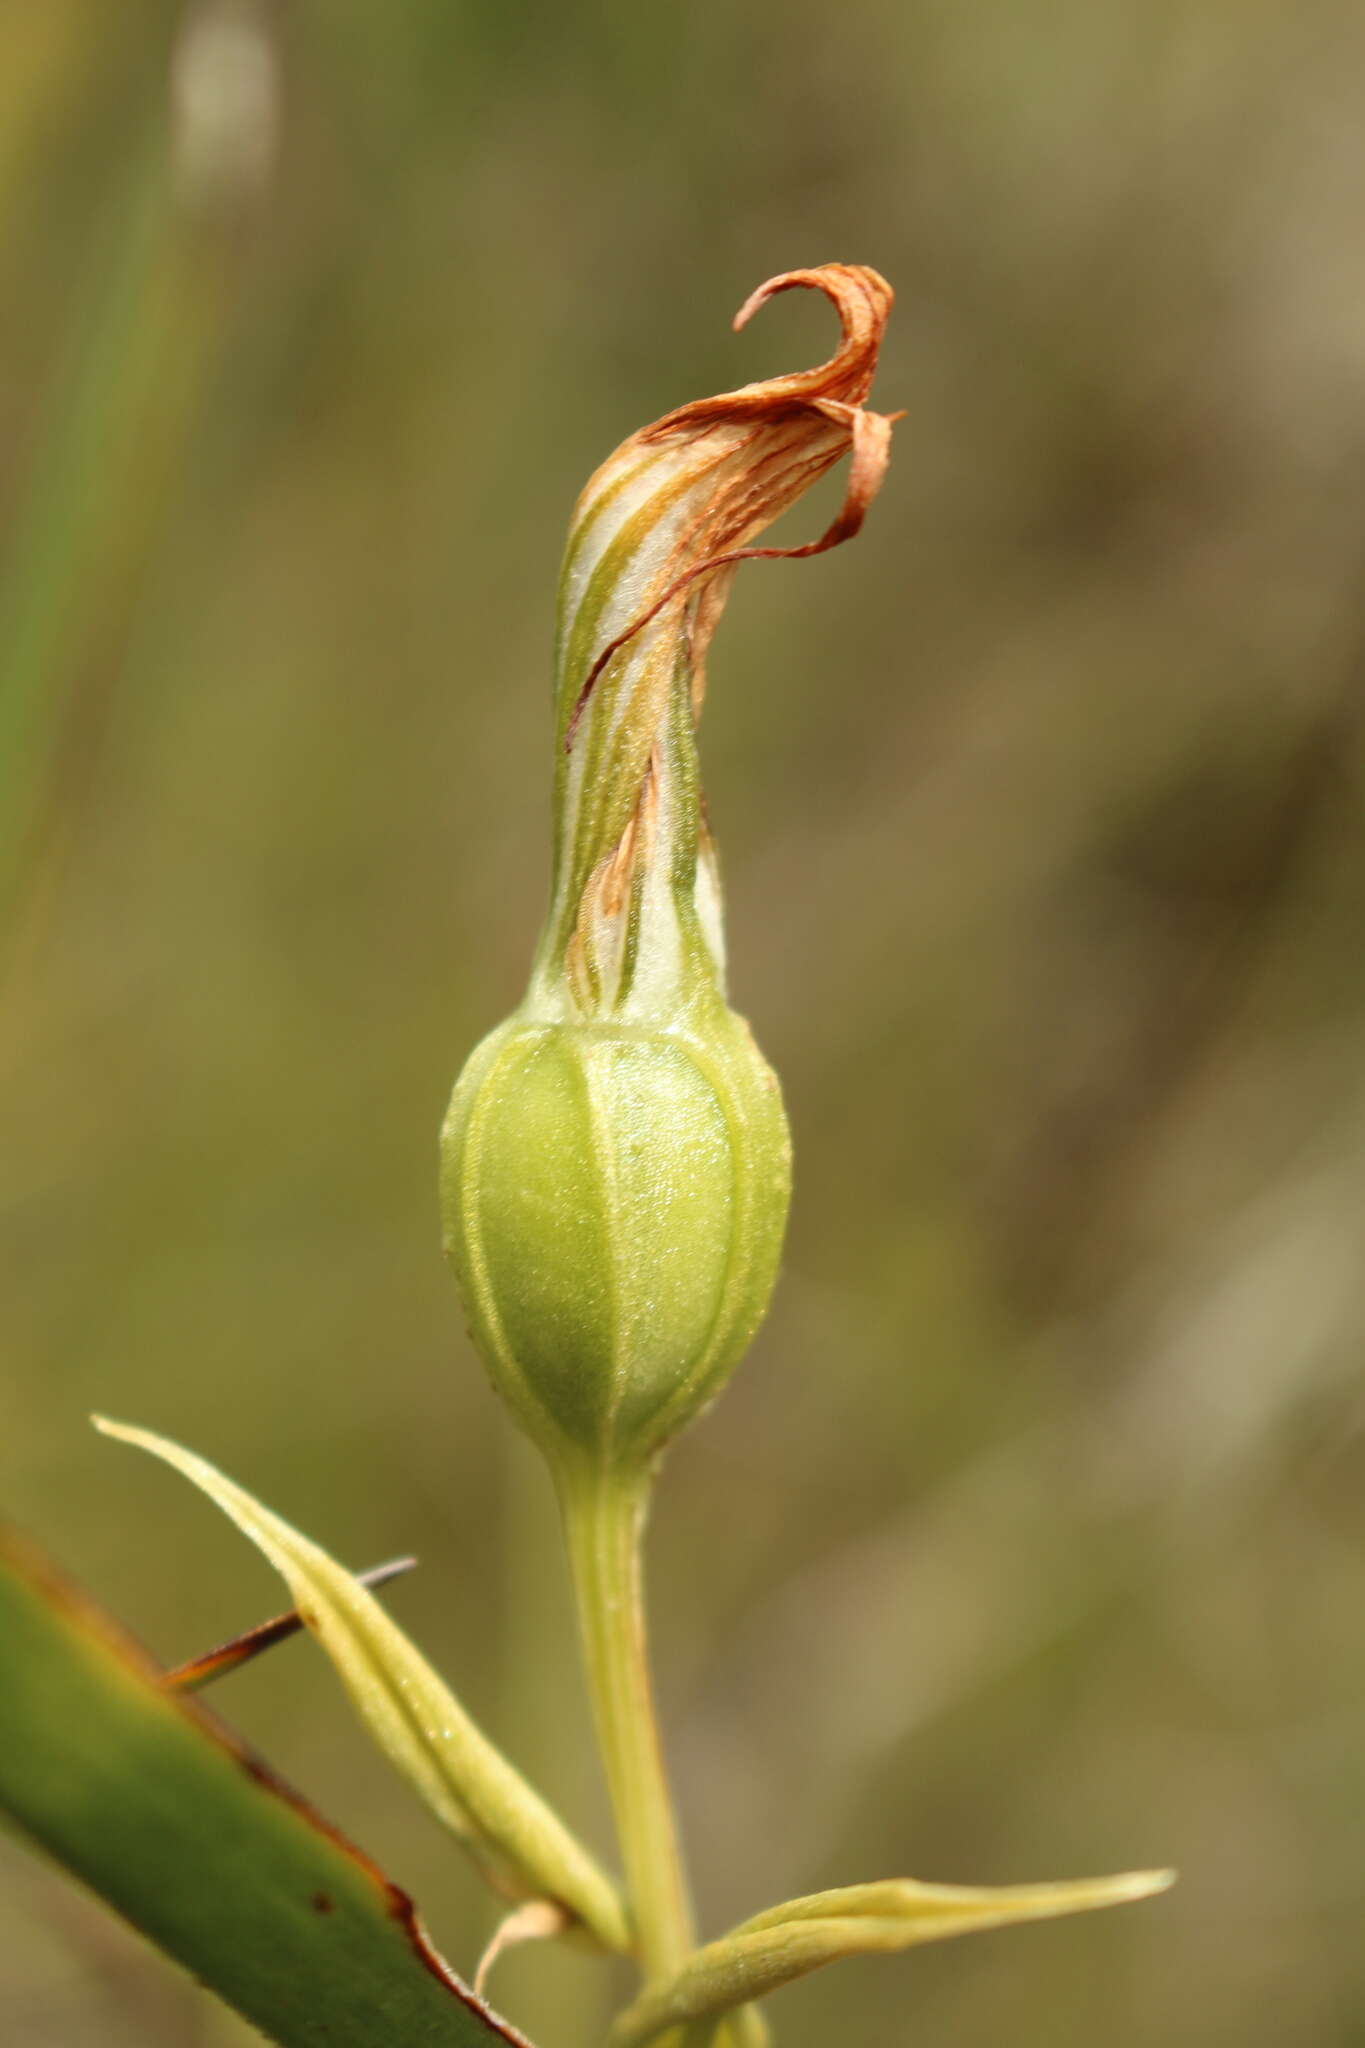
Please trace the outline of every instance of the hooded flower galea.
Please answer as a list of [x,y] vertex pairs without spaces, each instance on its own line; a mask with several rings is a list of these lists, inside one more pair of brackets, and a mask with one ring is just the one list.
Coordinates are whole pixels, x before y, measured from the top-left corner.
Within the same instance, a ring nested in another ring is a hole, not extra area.
[[[585,1459],[601,1469],[640,1466],[716,1394],[762,1318],[775,1278],[790,1189],[789,1139],[778,1087],[743,1021],[726,1004],[720,885],[701,795],[696,742],[706,650],[740,560],[816,555],[855,533],[886,469],[891,420],[864,407],[893,293],[875,270],[833,264],[770,279],[740,309],[737,328],[774,294],[804,286],[826,293],[841,318],[841,345],[828,363],[682,406],[629,438],[591,478],[574,512],[561,579],[557,638],[553,880],[548,917],[522,1007],[476,1049],[456,1087],[442,1142],[446,1246],[462,1288],[473,1337],[497,1385],[556,1466]],[[843,455],[852,457],[843,505],[827,532],[807,545],[776,550],[749,543]]]

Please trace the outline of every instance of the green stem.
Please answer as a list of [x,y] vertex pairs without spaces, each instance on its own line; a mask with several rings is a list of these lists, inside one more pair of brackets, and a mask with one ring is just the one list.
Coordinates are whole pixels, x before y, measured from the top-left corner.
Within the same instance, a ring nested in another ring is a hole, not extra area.
[[693,1926],[674,1815],[659,1743],[648,1660],[642,1591],[641,1538],[649,1486],[649,1474],[630,1475],[580,1468],[560,1475],[560,1493],[590,1690],[638,1938],[641,1966],[648,1981],[676,1971],[693,1945]]
[[709,2016],[694,2022],[680,2034],[670,2038],[674,2048],[769,2048],[771,2037],[769,2027],[758,2006],[752,2004],[737,2008],[727,2015]]

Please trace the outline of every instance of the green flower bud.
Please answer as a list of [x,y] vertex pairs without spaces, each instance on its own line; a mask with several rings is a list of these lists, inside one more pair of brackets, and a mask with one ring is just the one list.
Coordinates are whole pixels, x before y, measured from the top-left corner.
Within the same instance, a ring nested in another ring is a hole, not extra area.
[[705,1403],[740,1357],[764,1312],[776,1276],[789,1192],[789,1142],[777,1083],[741,1019],[718,1004],[699,1029],[686,1035],[614,1024],[508,1021],[479,1049],[460,1083],[446,1135],[449,1240],[480,1351],[530,1432],[628,1460],[653,1450]]
[[[550,910],[524,1004],[476,1049],[456,1087],[441,1144],[446,1248],[461,1286],[473,1338],[498,1388],[548,1453],[626,1469],[646,1461],[717,1392],[763,1317],[776,1275],[789,1195],[790,1143],[776,1080],[726,998],[719,882],[700,789],[696,745],[705,653],[737,561],[753,554],[814,554],[855,532],[884,470],[890,422],[863,409],[891,294],[876,272],[832,265],[771,280],[741,311],[738,325],[773,292],[804,284],[825,291],[840,312],[844,340],[830,364],[686,406],[636,434],[594,475],[577,506],[563,569],[558,633],[554,872]],[[744,545],[835,461],[853,452],[846,503],[825,536],[803,548],[770,551]]]

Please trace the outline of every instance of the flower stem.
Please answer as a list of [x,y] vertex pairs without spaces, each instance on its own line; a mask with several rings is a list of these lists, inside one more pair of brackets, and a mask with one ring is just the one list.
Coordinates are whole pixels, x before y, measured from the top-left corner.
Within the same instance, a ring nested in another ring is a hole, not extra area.
[[640,1962],[647,1981],[669,1975],[679,1967],[693,1945],[693,1924],[672,1804],[660,1748],[649,1668],[642,1593],[641,1538],[649,1485],[649,1473],[625,1475],[600,1468],[576,1468],[560,1475],[560,1492],[588,1679],[638,1940]]
[[767,2022],[756,2004],[736,2008],[727,2014],[709,2016],[695,2021],[672,2039],[672,2048],[770,2048],[771,2035]]

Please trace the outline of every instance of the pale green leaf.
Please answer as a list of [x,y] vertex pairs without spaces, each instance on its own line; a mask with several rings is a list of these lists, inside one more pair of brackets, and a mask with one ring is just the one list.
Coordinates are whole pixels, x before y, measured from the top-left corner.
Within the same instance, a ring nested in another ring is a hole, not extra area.
[[550,1898],[608,1949],[627,1950],[632,1939],[617,1888],[561,1821],[476,1726],[423,1656],[353,1575],[204,1460],[149,1432],[95,1418],[102,1433],[151,1452],[190,1479],[231,1518],[285,1577],[302,1618],[329,1656],[372,1736],[428,1807],[457,1836],[496,1887],[512,1897]]
[[639,2048],[669,2028],[720,2013],[766,1994],[827,1963],[855,1956],[895,1953],[917,1945],[1021,1922],[1051,1918],[1138,1900],[1164,1890],[1175,1880],[1173,1871],[1147,1871],[1087,1880],[996,1888],[949,1886],[894,1880],[816,1894],[781,1904],[747,1921],[720,1940],[696,1951],[674,1978],[649,1988],[618,2021],[611,2035],[611,2048]]

